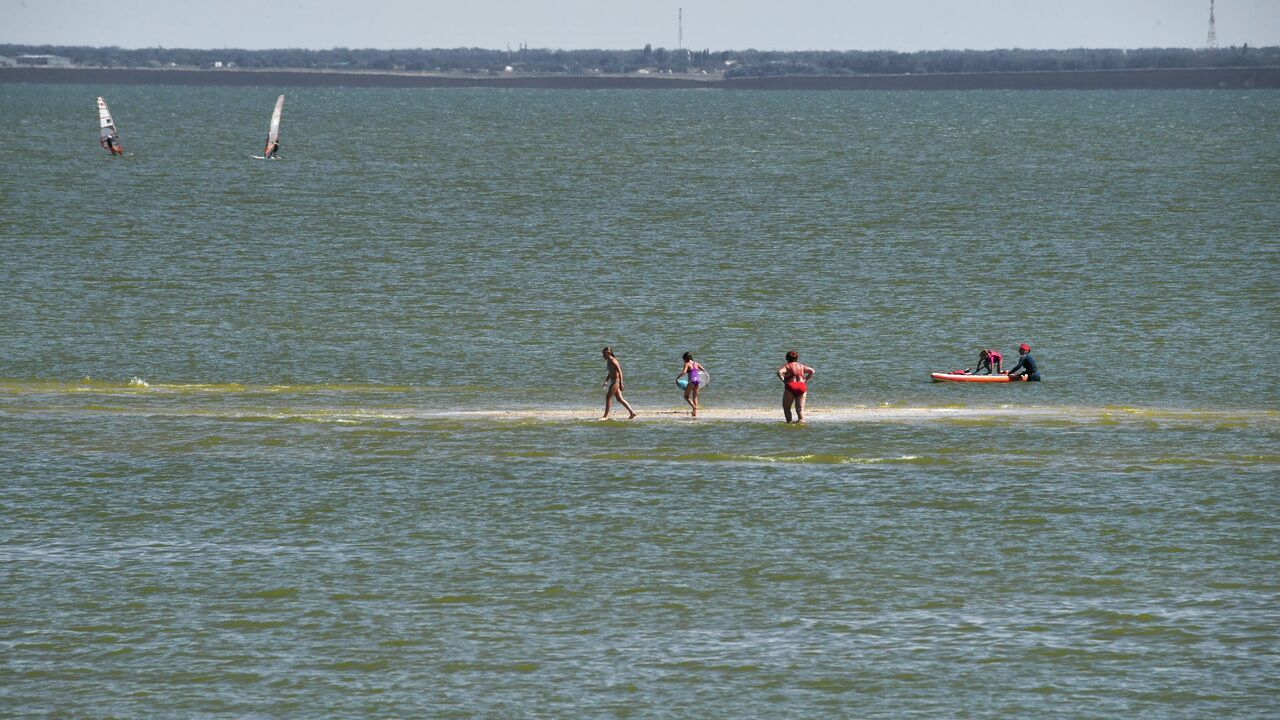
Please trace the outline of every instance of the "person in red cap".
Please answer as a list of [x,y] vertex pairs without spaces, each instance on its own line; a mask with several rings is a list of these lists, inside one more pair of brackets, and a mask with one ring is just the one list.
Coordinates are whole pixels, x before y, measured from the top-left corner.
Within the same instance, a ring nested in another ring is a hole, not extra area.
[[1041,377],[1038,371],[1037,365],[1030,353],[1030,347],[1027,343],[1023,343],[1018,347],[1019,355],[1019,361],[1008,373],[1011,379],[1030,381],[1040,381]]

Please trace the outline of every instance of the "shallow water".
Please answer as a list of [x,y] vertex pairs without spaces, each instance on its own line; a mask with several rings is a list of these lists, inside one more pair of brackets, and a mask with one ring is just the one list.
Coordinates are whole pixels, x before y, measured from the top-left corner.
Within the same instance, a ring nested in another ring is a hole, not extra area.
[[[1280,93],[827,93],[430,91],[0,86],[0,111],[13,137],[0,147],[0,484],[0,716],[707,716],[980,716],[1264,717],[1277,696],[1280,391],[1267,379],[1277,367]],[[1012,349],[1032,343],[1046,381],[1000,387],[929,383],[928,372],[972,365],[982,344]],[[774,370],[791,347],[818,369],[805,426],[782,425]],[[639,420],[599,423],[602,344],[618,350]],[[673,382],[686,349],[712,370],[701,419],[688,420]],[[95,146],[93,95],[107,93],[128,155],[114,160]],[[282,162],[252,162],[278,93],[286,92]]]

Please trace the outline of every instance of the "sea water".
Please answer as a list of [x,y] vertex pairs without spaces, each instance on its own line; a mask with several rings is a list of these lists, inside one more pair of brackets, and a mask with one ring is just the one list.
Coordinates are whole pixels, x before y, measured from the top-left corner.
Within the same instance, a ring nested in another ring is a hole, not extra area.
[[[811,93],[0,86],[0,543],[0,717],[1263,717],[1274,709],[1280,664],[1280,340],[1280,94],[1272,92]],[[1032,345],[1044,382],[977,386],[929,383],[928,372],[975,366],[980,347],[999,347],[1011,366],[1020,342]],[[782,424],[777,368],[790,348],[816,370],[804,426]],[[616,350],[638,420],[601,422],[604,344]],[[712,373],[695,422],[674,384],[687,350]],[[126,155],[115,159],[96,146],[95,95],[111,103]],[[257,161],[277,94],[286,94],[280,161]]]

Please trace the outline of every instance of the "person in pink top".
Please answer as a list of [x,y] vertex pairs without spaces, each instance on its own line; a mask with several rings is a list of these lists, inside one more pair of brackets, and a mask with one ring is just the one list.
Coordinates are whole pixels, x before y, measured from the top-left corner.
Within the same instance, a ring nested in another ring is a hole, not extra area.
[[979,362],[973,374],[980,374],[985,367],[986,374],[999,373],[1003,372],[1003,358],[1001,353],[995,349],[981,349],[979,357]]
[[804,422],[803,412],[807,390],[807,382],[812,379],[815,372],[813,368],[798,362],[798,352],[793,350],[786,354],[786,363],[777,370],[777,375],[784,385],[784,393],[782,402],[785,421],[789,424],[792,420],[792,405],[795,405],[797,422]]

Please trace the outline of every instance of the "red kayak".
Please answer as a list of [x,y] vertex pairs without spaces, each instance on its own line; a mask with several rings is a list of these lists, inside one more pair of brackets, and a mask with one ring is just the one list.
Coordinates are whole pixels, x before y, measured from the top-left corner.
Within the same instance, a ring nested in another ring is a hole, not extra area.
[[988,383],[1007,383],[1015,380],[1019,381],[1023,380],[1025,376],[1020,376],[1016,379],[1004,374],[981,375],[960,373],[953,372],[949,373],[942,373],[937,372],[929,374],[934,382],[965,382]]

